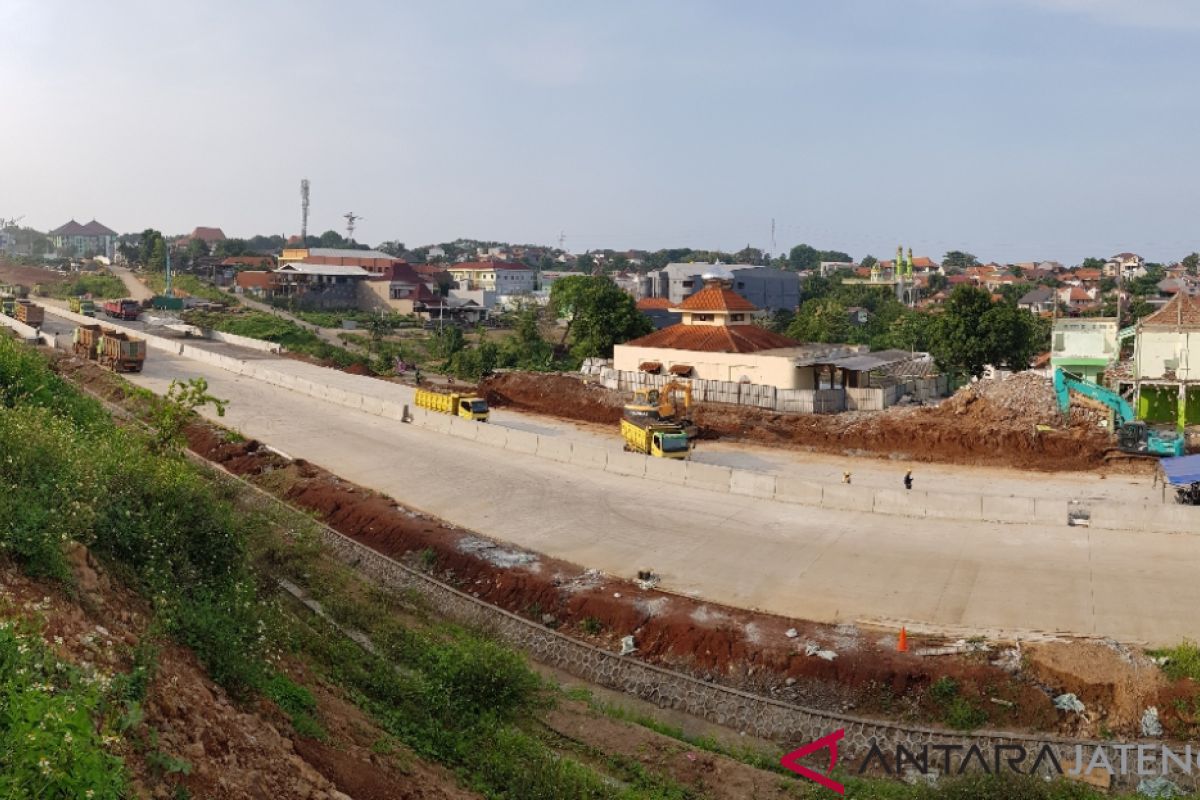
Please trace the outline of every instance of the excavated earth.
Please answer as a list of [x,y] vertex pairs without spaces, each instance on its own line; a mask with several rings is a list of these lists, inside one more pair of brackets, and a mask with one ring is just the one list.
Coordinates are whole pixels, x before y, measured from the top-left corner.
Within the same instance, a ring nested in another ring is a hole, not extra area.
[[[838,454],[867,455],[922,461],[1053,471],[1076,471],[1096,468],[1104,464],[1104,454],[1111,446],[1106,432],[1097,426],[1095,412],[1075,408],[1067,420],[1058,411],[1049,380],[1025,372],[1002,381],[982,381],[968,386],[938,405],[894,407],[882,412],[853,412],[830,415],[788,414],[742,406],[701,402],[691,412],[701,438],[730,440]],[[479,388],[491,405],[511,407],[576,421],[615,424],[620,418],[624,395],[568,374],[502,373],[485,380]]]

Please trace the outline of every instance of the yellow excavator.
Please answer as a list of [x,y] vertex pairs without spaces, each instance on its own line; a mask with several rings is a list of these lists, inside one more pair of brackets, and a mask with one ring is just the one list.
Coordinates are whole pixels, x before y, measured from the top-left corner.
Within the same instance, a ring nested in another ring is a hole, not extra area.
[[677,381],[673,381],[660,388],[635,388],[632,402],[625,405],[621,425],[626,451],[636,452],[655,457],[678,459],[686,458],[689,451],[689,441],[694,430],[686,416],[692,406],[692,393],[690,385]]

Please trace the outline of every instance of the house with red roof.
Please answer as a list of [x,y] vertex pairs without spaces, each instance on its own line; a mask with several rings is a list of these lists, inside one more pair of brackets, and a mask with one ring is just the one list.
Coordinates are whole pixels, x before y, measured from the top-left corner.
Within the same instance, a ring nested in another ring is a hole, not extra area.
[[681,315],[681,321],[614,348],[614,368],[619,371],[671,374],[707,380],[761,384],[787,389],[815,389],[816,373],[811,360],[803,357],[812,355],[817,349],[754,324],[758,308],[730,288],[731,280],[711,276],[703,288],[668,310]]

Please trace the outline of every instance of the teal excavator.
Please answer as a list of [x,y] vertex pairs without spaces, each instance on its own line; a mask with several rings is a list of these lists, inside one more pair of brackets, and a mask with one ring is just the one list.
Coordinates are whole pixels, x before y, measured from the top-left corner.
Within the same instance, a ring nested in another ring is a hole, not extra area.
[[1173,432],[1155,430],[1144,421],[1138,420],[1131,405],[1119,394],[1102,386],[1085,381],[1067,374],[1060,367],[1054,371],[1054,386],[1060,411],[1065,415],[1069,412],[1071,397],[1073,393],[1103,406],[1112,413],[1114,430],[1116,434],[1117,448],[1121,453],[1138,456],[1155,457],[1176,457],[1184,455],[1184,438]]

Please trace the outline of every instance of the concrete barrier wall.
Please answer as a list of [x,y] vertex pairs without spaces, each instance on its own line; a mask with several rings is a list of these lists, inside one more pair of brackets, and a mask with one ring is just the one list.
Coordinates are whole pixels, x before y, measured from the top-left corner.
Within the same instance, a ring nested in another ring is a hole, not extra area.
[[959,519],[975,521],[982,520],[982,500],[980,496],[954,494],[939,492],[926,492],[926,517],[933,518]]
[[843,510],[872,512],[874,508],[874,492],[866,487],[856,487],[851,484],[831,484],[823,487],[822,491],[821,506],[829,508]]
[[[570,463],[581,467],[604,470],[606,466],[609,454],[607,449],[597,446],[577,443],[573,443],[572,446]],[[614,455],[619,454],[614,451]]]
[[690,461],[685,464],[685,485],[694,488],[698,488],[720,492],[729,492],[731,487],[733,469]]
[[771,474],[742,470],[732,470],[729,489],[731,493],[766,499],[774,499],[776,492],[776,477]]
[[233,345],[265,352],[278,353],[284,352],[284,348],[279,344],[263,340],[212,330],[206,330],[203,335],[208,339]]
[[642,477],[646,475],[646,464],[648,457],[640,454],[613,451],[609,453],[606,462],[605,470],[612,473],[629,476]]
[[0,323],[16,332],[19,337],[27,341],[39,340],[39,335],[37,329],[22,323],[10,317],[4,315],[0,315]]
[[562,463],[570,463],[572,452],[572,444],[570,440],[561,437],[539,436],[538,442],[537,456]]
[[687,463],[681,460],[660,458],[651,458],[646,460],[646,477],[653,480],[679,485],[685,485]]
[[900,489],[901,490],[876,490],[874,494],[873,512],[877,513],[924,518],[926,514],[928,499],[925,492]]
[[823,487],[819,483],[789,476],[778,476],[776,480],[776,494],[775,499],[784,502],[806,505],[820,505],[823,493]]
[[508,428],[507,437],[504,447],[508,450],[520,453],[529,454],[536,454],[538,447],[539,437],[535,434],[523,431]]
[[1035,520],[1035,506],[1034,499],[1029,497],[1009,496],[983,495],[981,505],[983,521],[1022,523],[1030,522]]

